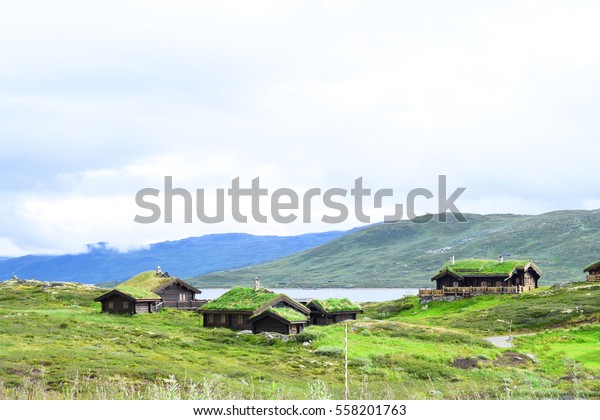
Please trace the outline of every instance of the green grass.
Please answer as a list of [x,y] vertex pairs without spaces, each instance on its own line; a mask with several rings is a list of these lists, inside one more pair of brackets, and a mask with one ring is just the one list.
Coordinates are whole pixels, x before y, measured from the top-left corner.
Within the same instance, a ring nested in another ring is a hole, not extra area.
[[276,294],[266,289],[262,289],[257,291],[252,288],[246,287],[235,287],[230,290],[218,298],[202,306],[204,310],[228,310],[253,311],[257,309],[280,296],[280,294]]
[[126,286],[120,285],[115,289],[135,299],[160,299],[160,296],[146,289],[138,287]]
[[508,334],[509,324],[515,332],[531,332],[559,326],[576,325],[580,323],[598,322],[600,318],[600,284],[588,283],[575,283],[562,287],[545,287],[518,295],[486,295],[449,302],[433,302],[421,305],[417,297],[409,297],[390,302],[365,305],[365,316],[377,319],[388,319],[429,325],[442,326],[483,335],[501,335]]
[[330,299],[322,300],[314,299],[310,301],[319,306],[326,311],[331,312],[359,311],[361,310],[361,306],[351,301],[347,298],[328,298]]
[[569,359],[578,362],[583,366],[595,372],[600,372],[600,325],[596,324],[594,325],[583,325],[579,327],[571,329],[566,329],[548,330],[533,336],[523,336],[515,338],[515,343],[520,350],[535,354],[544,362],[541,366],[549,372],[557,374],[562,373],[562,366],[564,361]]
[[503,262],[495,260],[468,259],[470,260],[457,260],[453,266],[449,261],[441,268],[459,274],[470,274],[493,275],[505,275],[507,276],[517,268],[524,268],[529,262],[525,260],[507,260]]
[[126,281],[117,286],[120,288],[123,287],[131,287],[141,289],[145,289],[151,291],[156,289],[166,283],[173,279],[170,277],[165,277],[157,275],[155,271],[147,271],[137,275]]
[[271,308],[267,311],[279,316],[289,321],[307,321],[307,316],[293,309],[289,308]]
[[[203,328],[199,313],[166,309],[154,314],[136,315],[100,314],[100,305],[92,300],[104,290],[74,285],[55,287],[40,283],[12,284],[0,284],[0,398],[102,399],[291,399],[344,398],[344,325],[306,328],[297,341],[270,340],[260,335],[242,335],[227,329]],[[480,328],[452,328],[435,317],[444,314],[444,308],[431,305],[433,317],[427,318],[428,310],[416,305],[417,313],[412,315],[410,308],[401,310],[388,320],[363,319],[348,323],[350,396],[354,399],[473,399],[598,397],[598,368],[594,351],[597,347],[598,324],[569,326],[574,319],[567,320],[562,326],[564,333],[558,331],[515,339],[517,351],[534,353],[539,361],[536,365],[512,366],[497,364],[502,352],[481,339]],[[579,298],[590,292],[598,301],[596,289],[577,289],[573,287],[542,291],[539,298],[546,296],[557,304],[558,297],[566,303],[568,290]],[[456,358],[478,360],[478,368],[462,369],[453,365]],[[492,307],[492,303],[475,298],[465,319],[477,313],[476,308]],[[372,317],[380,306],[366,305],[366,316]],[[388,307],[405,304],[389,302]]]

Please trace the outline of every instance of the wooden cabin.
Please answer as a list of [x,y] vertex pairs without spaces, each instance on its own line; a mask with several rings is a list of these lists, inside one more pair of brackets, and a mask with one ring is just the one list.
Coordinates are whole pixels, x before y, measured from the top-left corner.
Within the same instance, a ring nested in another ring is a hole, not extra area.
[[294,309],[288,308],[282,308],[274,307],[260,313],[251,317],[248,321],[254,334],[265,332],[274,332],[287,335],[300,333],[308,323],[306,315]]
[[532,261],[518,260],[506,260],[502,257],[498,260],[484,260],[474,259],[456,261],[453,256],[450,261],[444,265],[438,274],[433,276],[431,280],[436,282],[436,289],[419,289],[419,295],[422,301],[439,298],[441,299],[445,296],[455,296],[468,297],[481,294],[514,294],[528,291],[537,288],[539,279],[542,275],[541,271]]
[[96,302],[101,302],[102,308],[102,312],[120,314],[137,314],[158,312],[163,306],[162,298],[156,294],[145,289],[130,287],[118,287],[107,292],[95,299]]
[[167,272],[163,272],[159,267],[154,271],[150,271],[142,273],[124,282],[119,286],[128,286],[142,288],[153,292],[162,298],[165,306],[171,308],[189,310],[196,310],[208,301],[197,299],[197,295],[202,293],[199,289],[178,278],[170,276]]
[[356,320],[357,314],[363,312],[360,306],[346,298],[341,299],[333,298],[322,300],[312,299],[305,304],[310,310],[310,325],[328,325],[341,322],[348,320]]
[[194,310],[202,306],[207,301],[197,299],[196,296],[202,293],[200,290],[193,286],[178,278],[172,278],[152,291],[163,298],[166,307],[179,309]]
[[586,277],[586,280],[590,282],[600,282],[600,261],[597,262],[593,264],[592,264],[584,269],[584,272],[588,273]]
[[[277,333],[286,328],[274,324],[290,324],[286,334],[297,332],[300,324],[305,325],[308,321],[309,309],[285,295],[275,293],[265,288],[234,287],[220,297],[207,303],[198,310],[203,314],[203,326],[208,327],[224,327],[239,330],[251,330],[261,332],[266,331],[265,328],[275,328]],[[297,312],[297,319],[290,318],[291,311]],[[271,310],[271,314],[265,314],[264,318],[257,316]],[[300,317],[305,321],[302,323]]]

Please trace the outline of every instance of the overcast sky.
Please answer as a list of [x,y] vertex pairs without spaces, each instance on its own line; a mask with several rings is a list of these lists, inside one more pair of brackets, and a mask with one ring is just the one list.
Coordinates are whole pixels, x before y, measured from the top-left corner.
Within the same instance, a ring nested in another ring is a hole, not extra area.
[[[238,224],[230,219],[218,224],[183,223],[183,212],[175,210],[175,223],[136,224],[135,214],[148,214],[134,204],[136,191],[148,187],[162,189],[164,176],[172,176],[175,186],[211,191],[229,186],[238,175],[244,187],[256,176],[269,191],[285,186],[301,192],[312,187],[350,189],[359,176],[370,189],[393,188],[395,196],[386,206],[404,202],[408,191],[421,186],[436,192],[438,174],[447,174],[450,192],[459,186],[467,189],[456,203],[461,212],[534,214],[561,209],[591,209],[600,207],[598,161],[600,154],[600,5],[597,1],[398,2],[325,1],[99,1],[3,1],[0,24],[0,255],[81,252],[86,244],[104,241],[121,250],[159,241],[223,232],[283,235],[350,228],[361,224],[351,217],[346,223]],[[422,212],[431,204],[422,200]]]

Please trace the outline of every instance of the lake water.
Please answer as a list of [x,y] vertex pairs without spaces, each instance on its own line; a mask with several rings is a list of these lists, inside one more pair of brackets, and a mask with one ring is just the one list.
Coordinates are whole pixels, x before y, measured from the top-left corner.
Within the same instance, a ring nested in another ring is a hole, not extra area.
[[[347,298],[355,302],[377,302],[393,300],[409,295],[417,295],[419,289],[415,288],[355,288],[351,289],[341,288],[307,289],[289,288],[285,289],[279,288],[274,288],[273,291],[277,293],[283,293],[294,299],[301,299],[314,298],[318,299],[337,298]],[[201,299],[213,299],[217,298],[229,290],[229,288],[210,288],[208,289],[202,289],[202,294],[197,297]]]

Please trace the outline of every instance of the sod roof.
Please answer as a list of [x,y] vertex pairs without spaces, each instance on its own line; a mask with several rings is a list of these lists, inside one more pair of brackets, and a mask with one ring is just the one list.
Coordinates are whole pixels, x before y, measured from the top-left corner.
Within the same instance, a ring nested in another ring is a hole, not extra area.
[[202,306],[201,310],[226,311],[230,310],[237,311],[254,311],[266,304],[282,295],[278,294],[266,289],[261,289],[257,291],[252,288],[246,287],[235,287],[230,290],[218,298]]
[[154,290],[174,279],[169,276],[164,277],[157,275],[155,271],[147,271],[137,275],[122,283],[119,286],[142,288],[148,290]]
[[146,289],[137,287],[127,286],[123,286],[121,285],[116,287],[115,291],[116,290],[129,296],[135,299],[162,299],[158,295]]
[[584,269],[584,272],[588,272],[597,268],[600,267],[600,261],[597,262],[590,265]]
[[291,322],[298,321],[307,321],[307,317],[303,314],[293,309],[289,308],[270,308],[265,312],[270,312],[286,320]]
[[347,298],[330,298],[325,300],[321,300],[313,299],[311,302],[320,307],[324,310],[328,312],[339,312],[360,311],[361,309],[360,305],[354,303]]
[[457,260],[453,266],[449,261],[442,268],[439,274],[432,278],[436,279],[447,273],[452,273],[462,277],[491,276],[504,276],[508,277],[515,269],[524,269],[528,264],[541,275],[541,272],[537,266],[530,261],[524,260],[505,260],[503,263],[498,260],[472,259],[467,260]]

